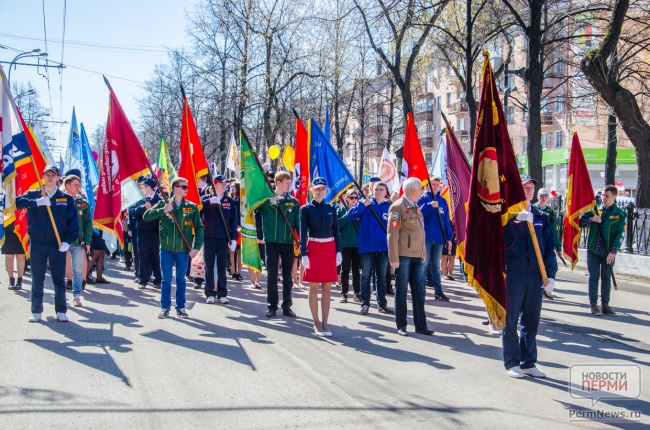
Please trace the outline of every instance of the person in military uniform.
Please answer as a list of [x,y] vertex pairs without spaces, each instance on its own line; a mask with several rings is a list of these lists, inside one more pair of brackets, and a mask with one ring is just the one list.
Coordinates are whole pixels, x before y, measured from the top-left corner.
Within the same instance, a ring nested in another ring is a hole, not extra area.
[[[133,265],[135,274],[134,282],[140,283],[140,266],[139,262],[138,241],[138,235],[137,224],[138,220],[135,214],[135,209],[139,202],[135,203],[127,208],[128,230],[128,235],[130,236],[132,244],[133,261]],[[140,177],[137,181],[138,185],[146,178]]]
[[159,222],[157,219],[149,222],[143,219],[144,212],[154,206],[162,200],[159,194],[155,190],[156,184],[154,180],[150,178],[146,178],[140,182],[139,186],[144,198],[144,199],[133,205],[133,215],[136,219],[138,256],[139,264],[139,289],[145,289],[150,279],[151,274],[153,274],[153,287],[159,290],[162,280],[160,261],[160,251]]
[[[65,292],[65,268],[66,254],[71,244],[78,238],[79,224],[73,197],[58,189],[59,171],[56,166],[48,165],[43,169],[44,188],[45,194],[39,189],[28,192],[16,198],[16,205],[18,209],[27,209],[28,229],[30,241],[32,285],[31,308],[32,315],[29,322],[40,322],[43,310],[44,285],[46,270],[49,261],[55,294],[55,309],[57,321],[68,322]],[[52,222],[53,219],[62,244],[58,243]],[[52,218],[50,218],[46,207],[50,207]]]
[[73,197],[78,219],[79,229],[77,238],[70,245],[69,255],[67,259],[71,269],[72,279],[68,278],[68,280],[71,284],[70,288],[73,292],[73,306],[78,307],[82,307],[81,296],[81,292],[85,288],[87,268],[87,256],[90,252],[90,245],[92,238],[93,227],[92,226],[92,215],[88,201],[83,198],[80,192],[81,188],[81,178],[74,173],[81,173],[75,169],[66,173],[63,183],[67,194]]
[[[188,265],[188,260],[197,255],[204,241],[203,227],[197,205],[185,199],[189,188],[186,178],[178,177],[172,181],[173,201],[167,203],[161,200],[154,206],[146,211],[143,216],[144,221],[160,220],[159,230],[161,247],[160,254],[162,272],[161,309],[157,318],[163,319],[168,317],[171,306],[171,282],[174,266],[176,271],[176,310],[178,318],[189,318],[185,308],[186,279],[185,275]],[[170,213],[172,212],[180,225],[184,236],[189,243],[191,250],[187,247]]]
[[[612,271],[617,253],[623,243],[627,213],[616,205],[618,190],[615,185],[607,185],[602,194],[602,203],[594,209],[583,214],[580,219],[580,227],[589,227],[588,240],[587,262],[589,277],[589,298],[592,315],[599,316],[603,314],[613,316],[617,314],[609,305],[610,299]],[[598,306],[598,286],[600,280],[601,290],[602,313]]]
[[[527,175],[520,175],[526,199],[525,205],[530,209],[522,211],[504,226],[504,239],[506,270],[506,295],[507,301],[506,324],[502,337],[504,367],[508,376],[521,379],[525,375],[539,378],[543,378],[547,375],[536,367],[537,357],[536,337],[541,313],[543,292],[552,293],[555,283],[554,279],[558,269],[550,219],[542,211],[530,204],[535,192],[536,180]],[[529,228],[529,222],[533,226],[549,282],[544,287],[542,277]],[[520,319],[519,337],[517,328]]]
[[[284,316],[297,317],[291,308],[292,304],[292,271],[294,259],[294,233],[300,229],[299,214],[299,202],[290,194],[291,182],[291,176],[286,172],[279,172],[275,174],[276,196],[266,201],[257,209],[261,213],[264,239],[267,259],[267,300],[269,304],[266,316],[270,318],[275,317],[279,302],[278,291],[278,272],[281,258],[282,270],[283,296],[282,308]],[[280,212],[281,205],[289,222],[289,227]]]
[[[558,229],[558,219],[557,215],[551,206],[549,205],[550,193],[547,188],[541,188],[538,192],[538,202],[532,205],[535,207],[545,213],[549,218],[551,222],[552,228],[553,239],[555,246],[556,255],[561,256],[562,252],[562,245]],[[544,298],[553,299],[552,295],[545,292],[544,294]]]
[[[228,298],[226,266],[231,252],[236,249],[237,243],[238,212],[234,200],[225,193],[226,189],[225,178],[221,175],[215,175],[212,186],[202,198],[203,208],[201,217],[204,227],[204,255],[206,275],[205,291],[206,303],[213,304],[217,301],[222,304],[229,304]],[[214,269],[216,256],[217,270],[217,288],[215,292],[215,276]]]

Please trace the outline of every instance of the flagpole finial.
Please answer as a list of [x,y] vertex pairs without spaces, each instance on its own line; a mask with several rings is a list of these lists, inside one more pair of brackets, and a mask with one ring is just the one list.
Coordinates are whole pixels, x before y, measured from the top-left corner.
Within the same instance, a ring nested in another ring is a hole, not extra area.
[[293,112],[296,117],[296,119],[300,119],[300,117],[295,108],[292,108],[292,110]]
[[180,84],[181,92],[183,96],[183,98],[186,98],[186,94],[184,88],[182,84]]
[[102,75],[105,83],[109,89],[110,90],[112,90],[112,88],[108,80],[105,75]]

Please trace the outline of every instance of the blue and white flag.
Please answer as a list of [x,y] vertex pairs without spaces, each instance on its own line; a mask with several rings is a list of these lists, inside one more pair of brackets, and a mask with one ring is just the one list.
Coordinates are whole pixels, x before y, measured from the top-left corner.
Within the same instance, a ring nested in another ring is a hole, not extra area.
[[447,171],[447,163],[446,144],[445,140],[441,136],[440,142],[434,157],[433,163],[431,167],[431,176],[440,177],[443,184],[447,185],[448,183],[446,171]]
[[[80,134],[76,118],[75,108],[73,107],[70,129],[66,151],[65,163],[67,170],[76,168],[78,169],[83,157],[81,143]],[[61,171],[62,176],[66,171]]]
[[81,123],[80,135],[81,147],[81,160],[78,168],[80,169],[82,176],[82,185],[86,198],[89,203],[91,214],[94,213],[95,201],[93,190],[95,186],[99,183],[99,172],[93,157],[92,152],[83,123]]
[[310,172],[312,180],[317,177],[321,177],[325,179],[327,184],[327,188],[324,200],[329,203],[336,201],[341,194],[354,184],[353,176],[343,162],[339,155],[329,142],[325,134],[321,129],[316,120],[312,118],[308,123],[308,131],[310,147]]

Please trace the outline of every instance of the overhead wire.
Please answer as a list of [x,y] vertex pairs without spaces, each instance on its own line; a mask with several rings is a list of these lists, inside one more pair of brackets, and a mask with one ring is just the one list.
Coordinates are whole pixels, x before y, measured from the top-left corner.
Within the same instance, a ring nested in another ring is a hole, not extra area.
[[[47,53],[48,51],[46,21],[45,4],[45,0],[42,0],[43,23],[44,35],[45,52]],[[50,108],[50,112],[53,111],[51,91],[49,75],[49,67],[46,67],[46,78],[48,90],[49,102]],[[45,61],[46,65],[49,65],[49,61],[48,57],[45,57]]]
[[[60,61],[62,65],[64,62],[65,37],[66,27],[67,2],[67,0],[64,0],[63,5],[63,22],[61,44],[61,59]],[[62,85],[63,73],[62,69],[59,69],[60,85],[60,116],[63,116],[63,96]]]

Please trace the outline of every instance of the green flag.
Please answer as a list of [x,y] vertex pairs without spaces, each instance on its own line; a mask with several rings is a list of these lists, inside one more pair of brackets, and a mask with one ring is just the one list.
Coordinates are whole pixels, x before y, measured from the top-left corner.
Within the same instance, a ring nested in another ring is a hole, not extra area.
[[176,178],[177,174],[170,157],[164,136],[161,135],[161,141],[160,146],[158,163],[159,175],[161,183],[165,189],[169,190],[169,186],[171,181]]
[[254,210],[266,201],[274,196],[266,180],[265,175],[258,162],[243,132],[240,129],[240,155],[241,165],[240,176],[241,232],[242,264],[247,267],[260,273],[262,269],[261,260],[257,241],[255,221],[254,216]]

